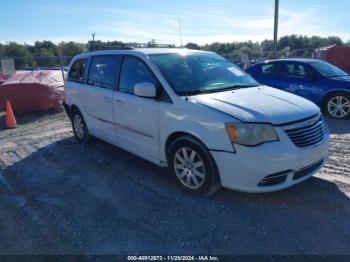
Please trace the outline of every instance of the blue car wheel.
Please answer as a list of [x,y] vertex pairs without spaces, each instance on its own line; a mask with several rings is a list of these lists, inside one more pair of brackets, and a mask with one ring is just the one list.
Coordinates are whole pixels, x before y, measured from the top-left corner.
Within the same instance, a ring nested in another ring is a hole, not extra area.
[[334,93],[327,98],[325,102],[325,110],[328,116],[335,119],[346,119],[350,117],[350,95],[345,93]]

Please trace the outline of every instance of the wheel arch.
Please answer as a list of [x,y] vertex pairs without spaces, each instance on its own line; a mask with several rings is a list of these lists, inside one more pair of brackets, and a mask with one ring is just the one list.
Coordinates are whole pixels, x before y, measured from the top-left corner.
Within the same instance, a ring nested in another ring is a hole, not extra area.
[[323,96],[322,103],[323,107],[324,106],[326,101],[327,101],[328,98],[334,94],[340,93],[344,93],[348,95],[350,95],[350,90],[342,89],[334,89],[329,91]]
[[81,113],[81,112],[78,106],[74,104],[70,105],[69,107],[69,105],[65,105],[66,111],[69,118],[70,120],[72,117],[72,113],[75,111],[77,111]]
[[[187,136],[199,143],[202,146],[207,150],[208,155],[211,159],[213,164],[213,168],[215,169],[217,176],[212,177],[214,178],[213,183],[217,185],[221,185],[221,179],[219,171],[217,164],[208,147],[199,137],[194,134],[192,134],[188,132],[180,131],[176,131],[169,135],[166,141],[165,146],[165,151],[167,161],[168,159],[168,154],[170,146],[175,140],[181,137]],[[216,189],[212,192],[216,191],[218,187],[216,187]]]
[[350,116],[350,114],[349,113],[344,116],[343,115],[338,117],[331,114],[328,109],[328,102],[333,95],[342,95],[350,99],[350,90],[338,89],[336,90],[332,90],[326,94],[325,95],[322,102],[322,112],[331,118],[340,119],[348,119]]
[[78,106],[74,104],[70,106],[70,110],[71,112],[75,111],[79,111],[81,114],[81,112]]
[[208,147],[207,147],[203,141],[195,135],[188,132],[182,131],[175,131],[168,136],[166,140],[165,145],[164,151],[166,156],[167,156],[168,152],[169,149],[171,144],[177,139],[184,136],[188,136],[194,139],[201,144],[209,151]]
[[[160,132],[159,141],[159,154],[161,161],[167,162],[167,152],[170,144],[176,139],[182,136],[186,136],[187,135],[193,138],[206,148],[209,151],[215,150],[216,151],[221,151],[234,152],[234,148],[228,138],[226,140],[227,133],[225,128],[223,124],[218,121],[209,126],[201,125],[194,121],[182,121],[180,125],[178,121],[171,121],[173,122],[168,124],[163,132]],[[224,122],[228,121],[222,120]]]

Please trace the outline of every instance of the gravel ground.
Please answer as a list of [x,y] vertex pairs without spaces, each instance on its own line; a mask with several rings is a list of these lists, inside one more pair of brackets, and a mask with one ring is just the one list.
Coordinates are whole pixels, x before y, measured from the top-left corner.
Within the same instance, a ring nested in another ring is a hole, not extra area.
[[[178,254],[350,254],[350,121],[329,121],[332,136],[330,146],[331,155],[327,166],[318,174],[303,183],[286,190],[265,194],[246,194],[223,189],[210,198],[197,198],[182,193],[174,184],[167,170],[153,165],[120,149],[98,140],[90,145],[80,145],[75,142],[69,122],[61,112],[46,114],[33,114],[18,118],[19,127],[11,130],[0,129],[0,254]],[[0,121],[4,123],[3,114]]]

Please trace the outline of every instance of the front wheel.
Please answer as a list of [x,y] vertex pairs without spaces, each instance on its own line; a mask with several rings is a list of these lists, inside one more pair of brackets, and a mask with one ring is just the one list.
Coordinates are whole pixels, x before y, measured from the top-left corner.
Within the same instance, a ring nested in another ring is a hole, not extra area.
[[185,136],[177,139],[170,145],[168,153],[168,166],[175,179],[180,187],[187,192],[194,195],[205,196],[211,195],[220,188],[220,181],[215,163],[207,149],[197,140],[189,136]]
[[328,116],[335,119],[346,119],[350,117],[350,96],[349,94],[341,93],[335,93],[328,97],[325,102],[325,111]]

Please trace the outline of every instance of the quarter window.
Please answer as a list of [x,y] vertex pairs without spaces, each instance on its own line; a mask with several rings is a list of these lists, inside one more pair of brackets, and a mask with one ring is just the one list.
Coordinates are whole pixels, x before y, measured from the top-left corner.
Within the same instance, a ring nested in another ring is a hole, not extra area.
[[119,57],[115,56],[96,56],[98,57],[93,57],[90,68],[89,75],[88,84],[91,85],[95,86],[109,89],[113,89],[115,85],[116,79],[117,68],[119,67],[120,59]]
[[86,64],[86,60],[79,60],[74,63],[69,73],[69,80],[79,82],[83,82],[86,80],[84,79]]
[[155,85],[153,86],[158,86],[158,82],[154,75],[144,62],[137,58],[133,57],[126,56],[123,60],[123,64],[122,65],[120,78],[119,91],[125,93],[134,94],[134,86],[138,83],[145,82],[149,82]]

